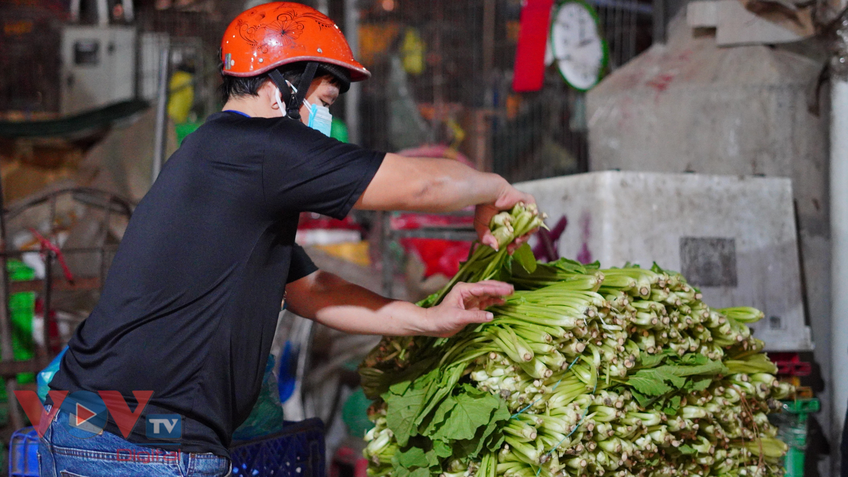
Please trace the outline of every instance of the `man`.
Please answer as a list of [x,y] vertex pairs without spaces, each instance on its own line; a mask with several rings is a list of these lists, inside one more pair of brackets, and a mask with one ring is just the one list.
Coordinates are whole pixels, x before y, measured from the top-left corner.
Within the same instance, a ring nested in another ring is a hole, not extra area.
[[[292,312],[339,330],[355,333],[450,336],[467,325],[492,319],[485,309],[513,291],[510,285],[498,282],[457,285],[440,305],[429,309],[385,298],[317,269],[294,240],[299,213],[311,211],[342,219],[354,207],[367,210],[451,211],[476,204],[475,223],[483,243],[498,247],[487,226],[492,215],[521,201],[534,201],[497,175],[478,172],[452,160],[407,158],[370,151],[329,138],[330,106],[351,82],[367,79],[369,72],[354,60],[342,33],[325,15],[301,4],[272,2],[241,13],[224,32],[221,54],[225,107],[185,140],[136,209],[115,258],[99,304],[75,334],[50,388],[73,392],[47,430],[39,448],[43,476],[225,475],[230,471],[227,450],[233,430],[247,417],[258,395],[282,299]],[[125,439],[112,416],[105,425],[105,431],[82,440],[73,425],[78,401],[88,405],[84,391],[116,390],[133,408],[136,404],[133,391],[153,390],[139,420]],[[180,415],[179,460],[122,458],[162,446],[145,433],[148,415]]]

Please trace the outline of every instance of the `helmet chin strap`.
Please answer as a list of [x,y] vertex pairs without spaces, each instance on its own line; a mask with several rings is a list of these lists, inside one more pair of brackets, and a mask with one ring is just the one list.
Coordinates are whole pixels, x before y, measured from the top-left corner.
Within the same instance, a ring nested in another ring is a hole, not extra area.
[[269,76],[281,92],[287,110],[284,115],[296,120],[300,120],[300,107],[313,80],[317,71],[318,66],[318,62],[309,62],[306,67],[300,79],[293,97],[292,96],[291,88],[287,84],[281,73],[275,69],[269,72]]
[[[284,118],[287,114],[287,112],[283,106],[291,104],[291,90],[282,76],[276,69],[269,72],[269,76],[270,78],[277,88],[277,103]],[[282,100],[282,105],[280,101],[280,100]]]

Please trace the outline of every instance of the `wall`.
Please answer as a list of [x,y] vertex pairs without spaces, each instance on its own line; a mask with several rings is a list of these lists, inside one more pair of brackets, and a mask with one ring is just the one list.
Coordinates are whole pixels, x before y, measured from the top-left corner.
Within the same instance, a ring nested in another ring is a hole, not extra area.
[[[716,47],[713,36],[693,33],[681,15],[670,26],[668,45],[656,45],[612,74],[587,95],[587,115],[589,127],[590,171],[614,169],[642,171],[753,175],[792,178],[807,302],[807,313],[816,347],[814,355],[826,380],[830,372],[830,248],[828,202],[828,111],[815,115],[808,110],[808,91],[814,86],[823,65],[811,59],[782,49],[765,46],[745,46],[721,49]],[[817,419],[824,423],[830,423],[829,388],[817,393],[822,400],[823,408]],[[826,462],[818,464],[822,475],[828,475]]]

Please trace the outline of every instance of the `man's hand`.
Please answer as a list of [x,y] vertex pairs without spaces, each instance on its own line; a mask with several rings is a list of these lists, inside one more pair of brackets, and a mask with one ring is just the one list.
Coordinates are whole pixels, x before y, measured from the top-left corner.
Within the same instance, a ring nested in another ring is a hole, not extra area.
[[426,320],[422,327],[421,334],[429,336],[444,337],[451,337],[469,324],[476,323],[486,323],[493,319],[492,313],[484,311],[488,307],[505,303],[502,297],[511,295],[514,290],[512,285],[498,281],[489,280],[476,283],[457,283],[440,304],[426,310]]
[[[499,248],[497,239],[492,234],[489,227],[490,222],[493,216],[502,211],[510,209],[519,202],[523,202],[529,204],[535,204],[535,200],[533,196],[516,189],[511,185],[506,182],[496,201],[488,204],[481,204],[476,206],[474,222],[475,229],[482,244],[490,246],[495,250]],[[532,232],[518,238],[514,243],[509,245],[508,250],[511,253],[519,246],[527,241]]]

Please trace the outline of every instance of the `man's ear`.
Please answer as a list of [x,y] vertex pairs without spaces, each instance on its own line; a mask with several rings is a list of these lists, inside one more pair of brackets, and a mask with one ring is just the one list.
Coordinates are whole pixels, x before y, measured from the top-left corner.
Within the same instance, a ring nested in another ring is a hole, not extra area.
[[275,110],[279,110],[278,102],[276,101],[277,97],[277,88],[275,84],[270,79],[265,81],[258,91],[260,97],[262,101],[267,103],[271,108]]

